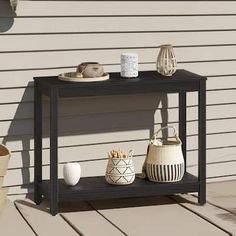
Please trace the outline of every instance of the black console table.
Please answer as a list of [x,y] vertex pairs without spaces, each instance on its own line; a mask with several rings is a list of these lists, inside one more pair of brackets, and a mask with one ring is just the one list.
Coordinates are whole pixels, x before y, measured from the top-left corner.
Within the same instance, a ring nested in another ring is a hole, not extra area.
[[[34,129],[35,153],[34,200],[36,204],[40,204],[43,196],[50,200],[50,213],[55,216],[58,212],[58,205],[59,201],[70,200],[76,201],[101,199],[108,198],[135,197],[173,194],[177,193],[198,192],[198,201],[200,205],[204,204],[206,200],[206,78],[184,70],[179,70],[171,77],[164,77],[160,75],[155,71],[140,72],[138,78],[134,79],[121,79],[119,73],[110,73],[110,80],[106,81],[87,83],[75,83],[60,81],[56,76],[40,77],[34,78],[35,84],[35,98],[34,105],[35,109],[34,120]],[[58,179],[58,97],[72,97],[95,96],[117,95],[126,94],[140,94],[162,92],[179,94],[179,135],[183,145],[183,153],[186,161],[186,92],[198,91],[198,173],[197,177],[190,174],[186,171],[184,177],[180,182],[172,183],[164,183],[160,184],[137,178],[133,184],[125,186],[114,186],[110,185],[106,182],[104,177],[90,177],[82,178],[76,186],[72,187],[66,186],[63,181]],[[42,180],[42,95],[47,95],[50,99],[50,180]]]

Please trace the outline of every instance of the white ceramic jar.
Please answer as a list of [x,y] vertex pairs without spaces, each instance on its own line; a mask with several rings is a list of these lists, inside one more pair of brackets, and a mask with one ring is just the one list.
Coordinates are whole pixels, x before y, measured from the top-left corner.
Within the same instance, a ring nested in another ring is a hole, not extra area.
[[121,56],[121,77],[128,78],[133,78],[138,77],[138,54],[136,53],[122,53]]
[[66,184],[70,186],[74,186],[75,185],[79,182],[81,175],[81,167],[79,163],[66,163],[63,167],[63,176]]

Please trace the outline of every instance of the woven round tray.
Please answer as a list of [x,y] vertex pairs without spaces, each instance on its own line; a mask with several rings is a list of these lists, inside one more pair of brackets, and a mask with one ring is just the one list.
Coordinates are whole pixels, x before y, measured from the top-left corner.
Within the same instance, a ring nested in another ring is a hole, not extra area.
[[104,81],[109,79],[109,75],[110,74],[106,73],[102,76],[100,77],[86,78],[82,78],[76,77],[76,73],[74,72],[69,72],[67,73],[59,74],[58,77],[59,81],[60,80],[71,82],[95,82]]

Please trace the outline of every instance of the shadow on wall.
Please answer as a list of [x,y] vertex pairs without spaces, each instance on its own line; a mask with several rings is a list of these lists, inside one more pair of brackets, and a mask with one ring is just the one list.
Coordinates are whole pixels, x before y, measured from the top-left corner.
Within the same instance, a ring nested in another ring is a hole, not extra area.
[[0,0],[0,32],[5,32],[9,30],[12,26],[14,22],[14,18],[16,15],[14,11],[12,9],[10,2],[10,0]]
[[[69,116],[59,117],[59,136],[70,136],[88,134],[101,134],[119,131],[145,130],[149,130],[150,139],[154,132],[154,113],[159,106],[163,107],[161,110],[162,126],[166,126],[168,122],[168,113],[167,109],[168,103],[168,99],[166,94],[161,94],[159,95],[155,95],[155,100],[152,104],[153,107],[146,112],[144,106],[145,116],[139,115],[135,112],[107,113],[84,115]],[[28,119],[24,119],[27,107],[33,105],[28,103],[30,96],[32,99],[33,82],[29,83],[19,104],[13,120],[9,128],[7,136],[4,138],[3,143],[10,146],[10,142],[20,142],[22,148],[20,152],[20,156],[22,159],[22,166],[21,170],[22,178],[22,183],[21,188],[24,188],[29,193],[27,197],[31,197],[32,189],[32,185],[30,182],[32,179],[30,168],[32,168],[33,159],[33,151],[32,147],[33,135],[33,122],[32,118]],[[43,127],[43,138],[49,138],[48,100],[44,100],[44,105],[43,110],[45,124]],[[118,100],[121,111],[124,104],[124,100],[122,98]],[[98,104],[103,101],[102,98],[95,98],[94,103]],[[72,102],[73,106],[77,107],[76,102],[79,102],[79,98],[74,102]],[[31,107],[28,115],[33,116],[33,110]],[[167,131],[164,131],[163,137],[167,137],[168,135]],[[104,144],[110,141],[108,140],[103,140]],[[111,101],[109,106],[115,106]],[[121,122],[124,118],[126,122]],[[135,103],[135,100],[129,103]],[[142,114],[141,110],[138,114]],[[13,159],[14,157],[14,151],[13,153]],[[133,140],[135,140],[134,136]],[[101,143],[100,139],[99,143]]]
[[[11,142],[15,142],[17,147],[15,147],[12,151],[12,155],[11,159],[14,158],[15,153],[19,153],[20,151],[20,155],[22,159],[22,166],[21,170],[22,178],[22,188],[26,188],[28,190],[25,192],[31,191],[29,186],[25,187],[23,186],[26,185],[30,183],[30,173],[29,169],[31,164],[30,163],[30,151],[32,148],[30,144],[30,143],[33,138],[33,131],[31,127],[29,132],[31,133],[27,132],[29,129],[30,124],[30,120],[24,120],[21,118],[25,117],[25,112],[26,112],[24,104],[29,100],[29,97],[32,97],[32,89],[33,83],[28,83],[27,87],[25,90],[21,100],[19,104],[13,119],[8,130],[7,134],[4,138],[2,142],[6,145],[10,147],[11,147]],[[25,131],[23,131],[25,128],[27,133],[26,136],[24,132]],[[19,140],[20,144],[16,142],[18,142]],[[24,121],[23,123],[20,121]],[[18,185],[17,183],[16,186]]]

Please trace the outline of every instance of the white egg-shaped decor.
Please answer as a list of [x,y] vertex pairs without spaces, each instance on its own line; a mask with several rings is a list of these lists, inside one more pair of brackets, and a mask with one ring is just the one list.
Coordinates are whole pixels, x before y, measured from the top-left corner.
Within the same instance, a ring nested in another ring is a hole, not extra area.
[[72,186],[76,185],[79,181],[81,176],[81,167],[79,163],[66,163],[63,167],[63,174],[64,180],[67,185]]

